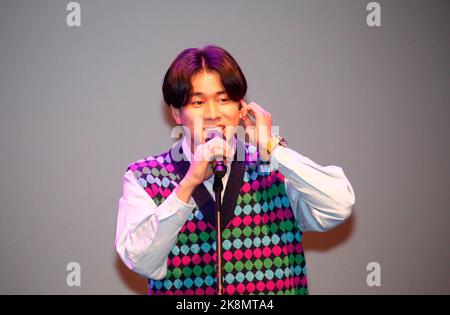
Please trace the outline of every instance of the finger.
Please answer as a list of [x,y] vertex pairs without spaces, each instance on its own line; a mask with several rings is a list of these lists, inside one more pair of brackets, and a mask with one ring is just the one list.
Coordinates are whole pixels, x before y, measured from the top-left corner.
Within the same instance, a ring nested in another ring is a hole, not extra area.
[[[253,108],[257,111],[256,112],[260,113],[255,122],[258,129],[259,128],[271,128],[272,124],[272,117],[270,113],[262,108],[261,106],[253,102],[248,105]],[[269,127],[264,127],[264,126],[268,126]],[[259,134],[259,129],[258,132]]]
[[228,141],[218,137],[215,137],[213,138],[205,144],[211,146],[224,146],[228,144],[229,144]]
[[256,119],[255,115],[252,111],[247,108],[246,108],[242,118],[242,120],[245,124],[245,122],[251,123],[256,121]]
[[258,104],[254,102],[250,103],[262,113],[265,114],[269,114],[269,112],[268,112]]
[[210,156],[209,160],[211,161],[215,159],[218,160],[222,160],[226,159],[227,156],[228,158],[229,153],[227,153],[231,150],[226,151],[222,150],[224,149],[220,147],[213,147],[210,152]]
[[210,153],[214,156],[219,155],[225,156],[226,155],[231,154],[232,149],[228,142],[222,139],[218,138],[216,141],[212,141],[208,142],[208,149]]
[[248,119],[248,111],[247,109],[243,107],[241,111],[241,115],[240,116],[243,121],[246,121],[244,120]]
[[255,124],[252,120],[248,118],[249,119],[243,120],[244,126],[246,128],[251,126],[255,126]]
[[247,112],[253,114],[256,119],[260,119],[259,118],[264,116],[266,113],[260,106],[253,102],[249,104],[247,104],[246,109],[247,107]]
[[246,120],[248,119],[248,111],[246,106],[247,106],[246,102],[242,99],[240,102],[241,106],[242,106],[240,112],[240,116],[241,120],[245,121]]

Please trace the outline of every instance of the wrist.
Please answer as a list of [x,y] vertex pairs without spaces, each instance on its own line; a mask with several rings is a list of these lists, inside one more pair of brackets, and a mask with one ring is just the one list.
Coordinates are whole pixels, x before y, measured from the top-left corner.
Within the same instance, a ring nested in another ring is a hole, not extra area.
[[283,138],[280,136],[276,135],[272,135],[269,139],[266,145],[264,155],[264,159],[268,161],[271,157],[274,150],[280,146],[287,147],[287,141]]
[[193,192],[198,185],[189,178],[189,176],[185,176],[180,182],[178,186],[175,191],[176,194],[179,200],[183,201],[185,203],[189,203],[190,198]]
[[188,173],[180,182],[179,186],[181,186],[184,188],[182,189],[191,190],[195,190],[195,188],[200,184],[195,181],[192,176],[188,176],[190,175]]

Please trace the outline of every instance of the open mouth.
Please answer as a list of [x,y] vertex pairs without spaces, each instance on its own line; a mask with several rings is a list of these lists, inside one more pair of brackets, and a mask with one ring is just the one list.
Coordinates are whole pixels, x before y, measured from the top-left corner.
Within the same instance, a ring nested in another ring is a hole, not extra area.
[[205,133],[212,132],[219,132],[223,134],[225,130],[225,127],[223,126],[214,126],[212,127],[207,127],[203,128],[203,130]]
[[207,126],[203,127],[204,130],[211,129],[220,129],[222,130],[226,127],[222,125],[217,125],[219,126]]

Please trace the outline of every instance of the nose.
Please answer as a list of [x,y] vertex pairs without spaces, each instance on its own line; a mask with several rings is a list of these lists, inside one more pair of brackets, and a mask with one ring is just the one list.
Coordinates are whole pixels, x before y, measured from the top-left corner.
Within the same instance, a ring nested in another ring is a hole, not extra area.
[[215,102],[208,102],[208,103],[205,108],[204,115],[204,119],[207,120],[217,120],[219,117],[220,119],[220,112],[218,106]]

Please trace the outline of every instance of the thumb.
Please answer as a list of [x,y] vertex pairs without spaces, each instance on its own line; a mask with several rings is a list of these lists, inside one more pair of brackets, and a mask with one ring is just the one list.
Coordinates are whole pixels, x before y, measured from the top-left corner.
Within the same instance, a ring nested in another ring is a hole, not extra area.
[[244,127],[254,126],[254,124],[248,115],[246,115],[242,117],[242,122],[243,120]]

